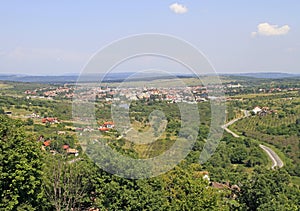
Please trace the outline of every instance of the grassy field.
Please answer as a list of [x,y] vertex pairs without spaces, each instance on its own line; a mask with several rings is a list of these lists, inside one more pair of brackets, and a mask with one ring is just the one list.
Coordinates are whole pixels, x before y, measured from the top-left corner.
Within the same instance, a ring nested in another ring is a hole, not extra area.
[[12,85],[0,82],[0,90],[3,89],[10,89],[14,87]]
[[[223,83],[227,83],[232,82],[232,79],[222,76],[218,77],[206,76],[201,76],[200,79],[196,78],[183,78],[163,79],[158,79],[146,81],[147,80],[141,81],[126,81],[121,83],[117,82],[108,83],[106,82],[101,83],[101,86],[116,87],[143,87],[145,84],[149,87],[153,86],[156,87],[175,87],[184,85],[185,86],[197,86],[202,84],[215,84],[220,82],[221,81]],[[99,83],[88,83],[84,84],[80,84],[86,86],[95,87],[99,86]]]
[[298,95],[298,91],[290,91],[288,92],[284,91],[286,92],[269,93],[262,93],[264,92],[258,93],[242,94],[237,95],[233,96],[231,96],[231,98],[236,99],[241,99],[239,98],[248,99],[252,99],[268,97],[274,98],[275,97],[280,98],[284,98],[288,93],[288,95],[292,95],[296,96]]

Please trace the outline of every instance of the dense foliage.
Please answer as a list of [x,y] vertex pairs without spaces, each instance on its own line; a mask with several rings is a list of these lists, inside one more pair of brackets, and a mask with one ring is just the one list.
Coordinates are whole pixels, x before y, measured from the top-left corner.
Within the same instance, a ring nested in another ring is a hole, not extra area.
[[41,186],[42,184],[42,171],[43,165],[40,147],[38,144],[26,136],[22,128],[22,124],[20,121],[12,120],[0,114],[0,208],[7,210],[26,209],[34,210],[32,208],[38,208],[43,201],[43,195]]

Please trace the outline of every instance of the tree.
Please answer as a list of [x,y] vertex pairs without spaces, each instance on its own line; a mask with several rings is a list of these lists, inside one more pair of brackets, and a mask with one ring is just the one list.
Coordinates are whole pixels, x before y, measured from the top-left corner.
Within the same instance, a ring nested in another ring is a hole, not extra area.
[[173,210],[189,210],[193,209],[198,210],[229,210],[229,208],[224,200],[227,193],[226,191],[222,192],[210,187],[207,180],[206,182],[202,177],[204,176],[201,173],[201,168],[199,164],[193,164],[180,167],[182,166],[177,166],[172,170],[161,176],[163,182],[163,186],[164,190],[162,193],[164,198],[167,198],[167,202],[162,209],[164,210],[168,209]]
[[52,205],[57,211],[64,210],[80,210],[85,197],[87,197],[91,184],[89,181],[89,177],[91,174],[91,170],[86,161],[77,159],[70,160],[68,161],[64,156],[60,155],[55,156],[49,155],[46,158],[44,185],[44,190],[48,199]]
[[236,147],[232,147],[232,152],[230,156],[231,163],[236,164],[243,164],[244,160],[247,158],[248,154],[247,150],[245,146],[240,144]]
[[158,177],[146,179],[134,180],[122,178],[112,175],[100,170],[96,176],[97,186],[96,193],[97,197],[96,202],[96,206],[101,210],[229,210],[229,207],[223,197],[227,194],[226,190],[221,192],[220,191],[209,186],[208,181],[204,180],[199,164],[184,164],[181,166],[177,166],[172,170]]
[[26,125],[31,126],[34,124],[34,123],[33,119],[29,118],[26,120]]
[[275,170],[268,170],[261,168],[256,168],[251,178],[245,181],[241,188],[241,191],[238,198],[241,203],[244,204],[244,210],[299,210],[299,188],[293,189],[289,186],[290,182],[290,178],[288,174],[285,170],[281,169]]
[[27,210],[39,210],[43,196],[41,187],[42,181],[42,169],[41,152],[39,144],[31,140],[25,135],[23,128],[22,122],[10,119],[6,116],[0,115],[0,209],[13,210],[21,209],[25,206]]
[[163,195],[163,186],[162,181],[156,178],[144,180],[134,180],[122,178],[112,175],[99,170],[97,178],[97,188],[96,195],[97,193],[96,207],[100,208],[100,210],[161,210],[163,206],[166,202],[166,198]]

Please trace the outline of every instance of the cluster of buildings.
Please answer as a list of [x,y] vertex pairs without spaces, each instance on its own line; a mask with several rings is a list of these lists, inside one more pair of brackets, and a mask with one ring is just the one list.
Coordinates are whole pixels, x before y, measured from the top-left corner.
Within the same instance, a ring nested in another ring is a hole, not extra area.
[[37,97],[38,94],[40,97],[49,98],[53,98],[58,96],[62,96],[66,98],[71,98],[73,97],[73,93],[71,92],[75,89],[72,87],[67,86],[69,85],[63,85],[65,86],[57,87],[51,87],[36,89],[32,91],[33,90],[26,90],[24,93],[24,94],[33,96]]
[[235,84],[229,83],[231,84],[227,84],[226,87],[230,89],[235,88],[242,88],[243,86],[239,83]]
[[230,182],[228,181],[224,183],[214,181],[210,181],[209,172],[207,171],[198,171],[197,173],[196,171],[194,176],[199,178],[201,177],[208,182],[211,187],[218,189],[221,191],[224,190],[231,190],[230,198],[235,198],[237,197],[237,193],[241,191],[240,187],[238,185],[234,184],[230,184]]
[[106,132],[109,131],[115,127],[115,126],[114,122],[110,121],[106,121],[108,122],[104,122],[101,126],[96,129],[92,127],[88,126],[83,128],[84,127],[77,127],[76,126],[75,131],[80,132],[92,132],[96,130],[98,130],[102,132]]
[[53,90],[50,90],[43,93],[44,96],[47,97],[54,97],[63,95],[66,96],[72,96],[72,93],[70,93],[72,89],[73,88],[65,87],[59,87]]
[[295,87],[293,88],[281,88],[277,87],[279,88],[273,88],[267,89],[261,88],[258,90],[259,92],[268,93],[274,93],[286,91],[296,91],[300,90],[300,88]]
[[40,118],[40,115],[35,113],[32,113],[32,114],[25,116],[28,118]]
[[91,100],[95,99],[99,100],[103,100],[107,102],[114,101],[119,101],[148,100],[158,101],[177,102],[201,102],[206,101],[210,99],[217,99],[217,97],[212,96],[215,90],[222,92],[222,87],[212,87],[195,86],[191,87],[187,87],[155,88],[151,87],[135,88],[98,88],[84,89],[80,90],[78,87],[75,91],[77,99],[84,100]]
[[104,122],[102,126],[99,127],[99,131],[108,131],[114,128],[115,126],[113,122],[109,121],[110,122]]
[[[44,136],[40,136],[38,140],[40,142],[42,142],[42,150],[48,151],[54,155],[58,153],[56,150],[51,147],[52,140],[48,139],[45,139]],[[77,157],[79,155],[79,151],[77,149],[71,148],[69,144],[63,144],[65,145],[61,146],[65,153],[69,155],[73,155]]]
[[[124,97],[129,100],[147,99],[164,100],[178,102],[186,101],[187,102],[197,101],[198,102],[205,101],[209,99],[209,95],[214,91],[218,90],[221,92],[239,92],[240,89],[244,87],[244,86],[238,83],[228,83],[223,86],[221,85],[196,86],[186,87],[174,87],[176,86],[161,88],[157,89],[157,88],[138,87],[134,88],[124,87],[118,88],[100,87],[96,87],[92,88],[88,85],[86,86],[82,86],[78,85],[76,86],[68,84],[58,87],[51,87],[43,88],[32,90],[27,90],[23,93],[32,97],[43,97],[48,99],[51,98],[59,97],[68,99],[72,99],[74,97],[89,100],[96,99],[94,98],[108,101],[117,100],[121,97]],[[262,88],[258,89],[258,92],[269,93],[273,93],[287,91],[296,91],[300,90],[300,88],[296,87],[292,88],[278,88]]]
[[276,114],[277,112],[276,110],[272,110],[268,107],[261,107],[257,106],[252,110],[253,114],[263,116],[274,113]]
[[[158,101],[161,100],[173,102],[201,102],[209,100],[212,96],[215,90],[223,92],[224,87],[222,86],[211,85],[206,87],[204,86],[180,87],[164,87],[160,88],[146,87],[138,87],[134,88],[122,87],[121,88],[97,87],[90,88],[89,86],[71,86],[67,84],[61,87],[52,87],[37,89],[33,91],[26,90],[24,94],[31,95],[30,97],[37,97],[37,95],[48,99],[49,98],[61,97],[62,98],[71,99],[75,97],[84,100],[95,100],[93,99],[108,101],[118,101],[123,99],[130,100],[154,100]],[[239,84],[236,86],[240,86]]]
[[26,90],[24,93],[24,94],[29,95],[36,95],[37,94],[36,90],[32,91],[30,90]]
[[41,122],[42,120],[42,123],[47,123],[54,124],[59,123],[59,122],[58,118],[54,117],[45,117],[47,118],[42,118]]

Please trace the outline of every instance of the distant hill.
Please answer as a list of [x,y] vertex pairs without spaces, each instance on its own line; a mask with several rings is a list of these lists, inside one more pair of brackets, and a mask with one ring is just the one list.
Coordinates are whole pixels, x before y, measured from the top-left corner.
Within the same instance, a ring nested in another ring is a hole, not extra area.
[[285,78],[296,77],[300,77],[300,74],[283,73],[279,72],[259,72],[255,73],[244,73],[228,74],[224,74],[228,76],[234,75],[232,76],[240,76],[256,78],[269,79],[278,79]]
[[[89,82],[99,82],[103,75],[99,74],[82,75],[72,74],[57,76],[42,76],[24,75],[4,74],[0,74],[0,80],[6,81],[23,82],[47,83],[74,83],[78,80],[80,75],[80,81]],[[149,73],[135,75],[133,72],[122,72],[120,73],[110,73],[106,75],[105,76],[103,80],[105,82],[121,82],[125,80],[132,81],[145,80],[149,80],[149,81],[157,79],[162,79],[174,78],[174,76],[162,75],[153,74]],[[178,78],[192,77],[192,75],[177,75]]]
[[[22,82],[26,82],[47,83],[56,83],[75,82],[78,80],[79,74],[71,74],[56,76],[41,76],[27,75],[7,74],[0,74],[0,80],[9,81]],[[127,78],[132,73],[113,73],[105,76],[105,81],[121,81]],[[82,77],[81,79],[87,82],[96,82],[100,80],[102,75],[98,74],[94,74],[92,75],[84,76],[80,76]]]
[[[46,83],[74,83],[78,80],[79,74],[69,74],[58,76],[36,76],[32,75],[10,74],[0,74],[0,80],[5,81],[25,82]],[[245,80],[252,78],[255,79],[278,79],[295,77],[300,78],[300,74],[296,74],[273,72],[262,72],[260,73],[247,73],[219,74],[222,76],[233,78],[237,78]],[[120,73],[111,73],[105,76],[104,82],[121,82],[128,79],[134,72],[122,72]],[[160,76],[155,74],[145,73],[147,74],[143,74],[134,77],[130,79],[131,81],[142,80],[169,79],[174,77],[164,75]],[[81,81],[88,82],[98,82],[101,78],[101,74],[94,74],[82,77],[81,75]],[[175,77],[182,78],[190,78],[194,76],[191,74],[179,74]]]
[[74,82],[77,80],[77,76],[39,76],[21,75],[11,75],[1,74],[0,76],[0,80],[6,81],[23,82],[29,82],[44,83],[69,82]]

